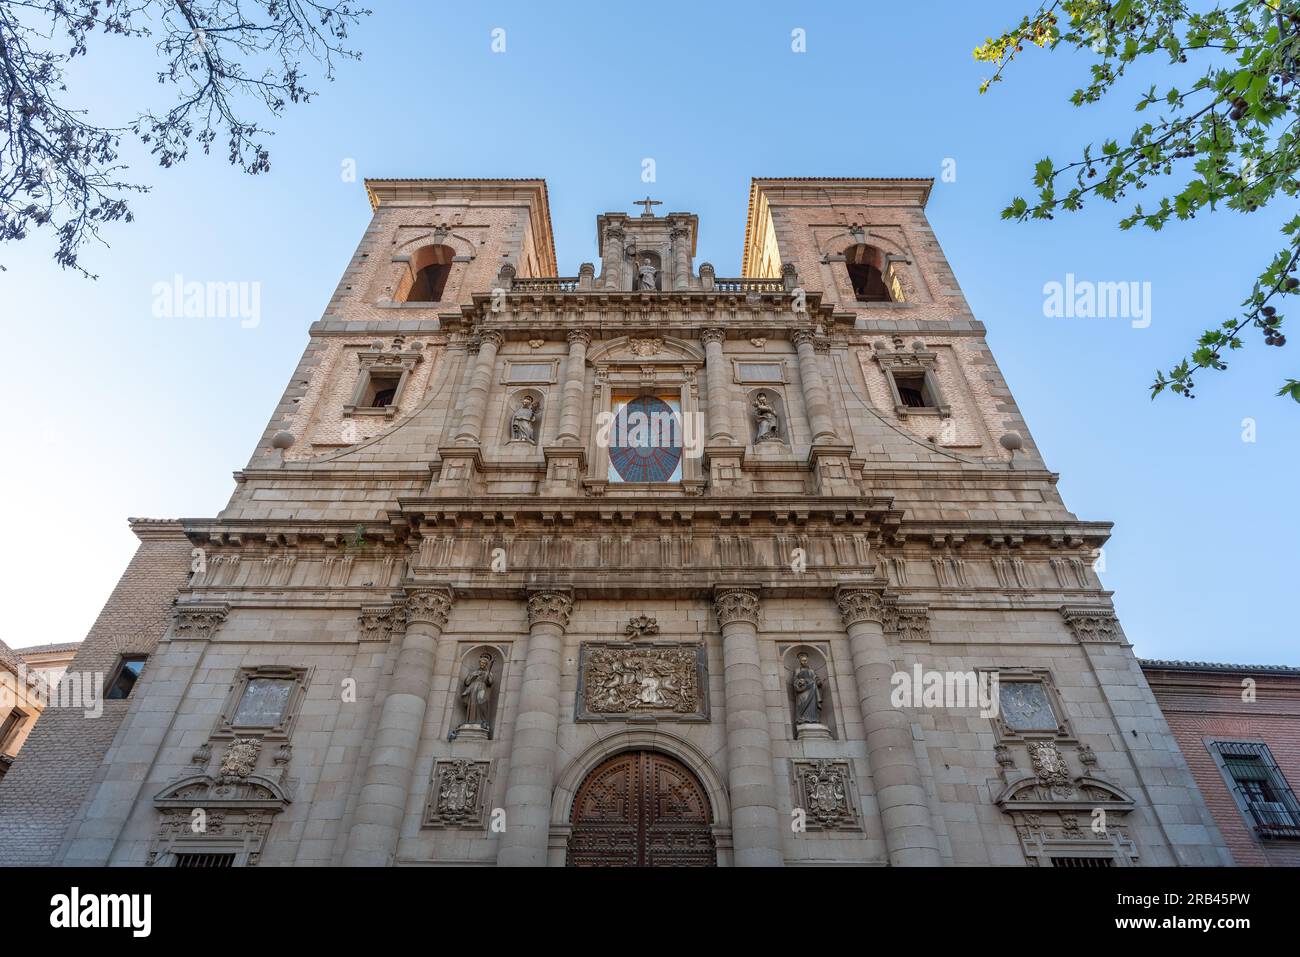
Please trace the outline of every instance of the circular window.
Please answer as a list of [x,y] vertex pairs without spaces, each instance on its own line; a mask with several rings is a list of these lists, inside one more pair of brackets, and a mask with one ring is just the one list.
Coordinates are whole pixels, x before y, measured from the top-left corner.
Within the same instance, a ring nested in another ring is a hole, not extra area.
[[633,399],[619,410],[614,421],[614,441],[609,450],[611,468],[623,482],[665,482],[673,480],[682,459],[682,425],[679,414],[662,399],[652,396],[642,396]]

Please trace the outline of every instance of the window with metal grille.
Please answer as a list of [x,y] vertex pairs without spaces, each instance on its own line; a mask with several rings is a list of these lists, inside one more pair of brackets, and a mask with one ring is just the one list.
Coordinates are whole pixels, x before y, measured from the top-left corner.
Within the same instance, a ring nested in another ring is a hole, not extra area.
[[1217,742],[1212,746],[1217,749],[1219,759],[1240,808],[1262,838],[1300,838],[1300,803],[1282,774],[1266,744],[1245,742]]
[[1079,857],[1055,856],[1051,859],[1051,866],[1059,868],[1108,868],[1113,866],[1113,859],[1108,857]]
[[187,853],[176,855],[175,867],[182,868],[233,868],[235,855],[231,853]]

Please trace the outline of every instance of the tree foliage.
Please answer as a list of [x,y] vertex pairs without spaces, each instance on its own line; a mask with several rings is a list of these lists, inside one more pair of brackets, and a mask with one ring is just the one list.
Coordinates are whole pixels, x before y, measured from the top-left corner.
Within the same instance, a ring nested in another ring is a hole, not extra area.
[[[1052,219],[1057,211],[1077,211],[1093,196],[1126,207],[1118,225],[1125,230],[1140,226],[1159,232],[1172,217],[1185,220],[1224,208],[1251,215],[1273,201],[1294,200],[1300,192],[1300,5],[1292,0],[1256,0],[1198,10],[1179,0],[1058,0],[1044,3],[1013,28],[977,47],[974,58],[995,65],[995,73],[980,86],[984,93],[1028,45],[1051,50],[1064,44],[1091,55],[1090,76],[1071,98],[1075,107],[1097,102],[1115,90],[1127,73],[1148,65],[1160,67],[1169,79],[1144,91],[1133,107],[1141,115],[1130,135],[1086,146],[1068,162],[1040,159],[1033,171],[1034,198],[1015,197],[1002,213],[1004,220]],[[1203,332],[1188,355],[1168,370],[1157,371],[1151,386],[1152,398],[1166,390],[1191,398],[1199,371],[1227,369],[1227,353],[1240,348],[1253,327],[1268,346],[1285,346],[1282,312],[1300,292],[1300,218],[1299,214],[1283,225],[1280,247],[1231,317]],[[1288,378],[1277,393],[1300,401],[1300,381]]]
[[[251,175],[270,170],[262,116],[278,117],[289,103],[305,103],[313,97],[302,62],[315,61],[325,79],[333,79],[336,60],[360,57],[346,46],[349,29],[370,12],[345,0],[0,0],[0,241],[20,241],[38,230],[52,230],[56,244],[55,259],[61,266],[91,275],[78,261],[79,251],[109,222],[133,220],[128,198],[149,188],[130,179],[121,155],[124,138],[132,137],[147,145],[160,165],[168,168],[188,158],[192,146],[207,154],[220,142],[230,162]],[[140,44],[157,58],[156,82],[165,89],[166,103],[129,111],[121,126],[101,125],[76,106],[65,80],[68,69],[95,42],[109,36]]]

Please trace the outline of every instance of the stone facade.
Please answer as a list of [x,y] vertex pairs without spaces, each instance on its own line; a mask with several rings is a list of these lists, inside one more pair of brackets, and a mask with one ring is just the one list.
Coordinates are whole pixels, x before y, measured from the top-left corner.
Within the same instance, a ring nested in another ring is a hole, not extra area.
[[[1167,720],[1236,863],[1241,866],[1300,866],[1300,807],[1294,789],[1300,782],[1300,668],[1173,661],[1141,660],[1142,670]],[[1236,758],[1245,758],[1245,766],[1234,777]]]
[[[129,570],[120,589],[170,618],[139,633],[151,656],[125,710],[77,742],[71,724],[30,743],[0,792],[0,860],[35,861],[28,821],[44,829],[48,861],[69,864],[489,864],[640,863],[1115,866],[1230,863],[1223,842],[1090,565],[1111,527],[1068,512],[924,216],[931,181],[906,179],[754,180],[741,279],[722,278],[695,258],[696,216],[606,213],[596,220],[601,261],[557,277],[545,185],[539,180],[370,180],[373,218],[226,508],[215,517],[151,527],[141,550],[168,567],[145,586]],[[621,432],[635,409],[681,432],[665,446]],[[804,658],[818,692],[812,720],[797,721],[792,679]],[[1000,683],[1002,699],[923,695],[930,675],[953,692]],[[60,775],[67,806],[37,812],[35,791]],[[113,647],[93,633],[75,662]],[[58,750],[72,748],[76,771],[54,770]],[[915,674],[915,699],[898,697]]]

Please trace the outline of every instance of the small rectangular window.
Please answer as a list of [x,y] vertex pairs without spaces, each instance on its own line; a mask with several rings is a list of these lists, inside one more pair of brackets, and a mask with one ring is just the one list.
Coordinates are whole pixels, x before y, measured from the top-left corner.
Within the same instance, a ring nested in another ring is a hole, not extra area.
[[935,404],[931,396],[923,374],[912,375],[904,374],[895,374],[894,379],[902,404],[910,408],[934,408]]
[[368,408],[388,408],[394,403],[401,378],[401,374],[371,372],[361,407]]
[[17,708],[12,708],[9,713],[0,724],[0,752],[4,752],[17,733],[27,715]]
[[147,656],[143,655],[124,655],[120,660],[117,668],[107,685],[105,696],[106,700],[120,700],[128,697],[138,680],[143,670]]
[[1054,856],[1050,858],[1052,867],[1061,868],[1091,869],[1100,868],[1109,868],[1113,866],[1113,859],[1106,857],[1088,857]]

